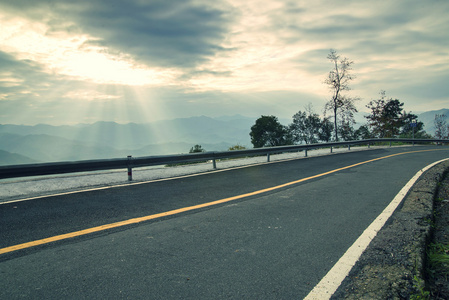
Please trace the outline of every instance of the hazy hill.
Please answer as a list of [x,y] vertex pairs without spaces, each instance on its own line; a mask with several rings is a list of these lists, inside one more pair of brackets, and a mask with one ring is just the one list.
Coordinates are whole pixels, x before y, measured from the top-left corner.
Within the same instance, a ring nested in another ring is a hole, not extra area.
[[[92,124],[82,124],[71,126],[54,126],[42,124],[33,126],[15,125],[0,125],[0,150],[18,154],[42,162],[124,157],[128,155],[143,156],[182,153],[187,153],[192,146],[199,144],[208,151],[226,151],[230,146],[238,144],[250,147],[249,129],[254,123],[254,119],[237,115],[215,119],[203,116],[162,121],[145,124],[119,124],[112,122],[99,122]],[[10,164],[21,163],[14,159]],[[22,163],[26,163],[26,158]]]
[[250,128],[254,123],[255,119],[236,115],[237,116],[220,119],[215,119],[203,116],[162,121],[145,124],[137,124],[133,123],[125,124],[119,124],[112,122],[97,122],[93,124],[82,124],[74,126],[63,126],[37,125],[33,126],[13,125],[0,125],[0,133],[9,133],[23,135],[32,135],[43,134],[81,142],[86,145],[95,146],[112,147],[116,149],[137,149],[149,145],[154,144],[177,143],[181,142],[188,143],[218,143],[225,142],[233,144],[240,144],[250,146],[250,138],[249,136]]
[[422,113],[418,115],[418,120],[424,123],[425,127],[424,128],[425,131],[433,136],[435,133],[435,127],[434,125],[435,115],[446,115],[446,121],[449,126],[449,109],[442,109],[440,110],[430,111]]
[[0,165],[4,165],[21,164],[26,164],[35,163],[38,162],[30,158],[19,154],[13,153],[8,152],[3,150],[0,150]]
[[79,142],[44,134],[26,135],[21,135],[5,133],[0,133],[0,150],[18,154],[25,156],[33,160],[43,162],[50,162],[70,160],[96,159],[101,158],[111,158],[120,155],[119,151],[112,148],[104,147],[96,147],[86,146]]
[[[15,125],[0,125],[0,150],[2,150],[0,164],[10,164],[27,163],[36,161],[43,162],[126,157],[127,155],[144,156],[183,153],[187,153],[192,146],[199,144],[208,151],[223,151],[234,145],[238,144],[251,148],[249,132],[256,119],[238,115],[215,118],[203,116],[161,121],[144,124],[131,123],[127,124],[120,124],[112,122],[99,122],[92,124],[86,124],[55,126],[41,124],[33,126]],[[449,109],[430,111],[418,115],[419,120],[425,124],[425,130],[430,134],[434,135],[434,119],[436,114],[444,114],[449,116]],[[288,126],[288,121],[284,120],[283,124]]]

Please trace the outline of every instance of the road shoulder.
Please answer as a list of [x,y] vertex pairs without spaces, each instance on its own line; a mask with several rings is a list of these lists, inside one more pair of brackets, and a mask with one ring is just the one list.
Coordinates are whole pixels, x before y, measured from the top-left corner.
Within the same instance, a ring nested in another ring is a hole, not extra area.
[[426,246],[434,232],[434,199],[440,185],[449,169],[449,161],[445,161],[433,167],[425,173],[421,177],[408,194],[403,203],[373,240],[331,299],[407,299],[412,295],[419,295],[425,285],[424,276]]

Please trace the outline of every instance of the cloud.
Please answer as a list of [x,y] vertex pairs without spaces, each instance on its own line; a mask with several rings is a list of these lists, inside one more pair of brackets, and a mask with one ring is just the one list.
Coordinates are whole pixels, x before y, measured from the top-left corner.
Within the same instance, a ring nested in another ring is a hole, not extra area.
[[22,99],[37,95],[41,92],[47,89],[51,80],[49,75],[43,71],[43,67],[31,60],[18,60],[14,57],[4,52],[0,51],[0,64],[2,67],[0,73],[0,91],[3,95],[2,100],[18,101]]
[[96,101],[109,101],[113,99],[119,99],[122,97],[118,95],[113,95],[102,93],[97,91],[89,90],[78,90],[76,91],[70,91],[63,95],[63,98],[68,98],[77,100]]
[[[48,34],[54,34],[58,32],[85,32],[96,39],[87,40],[85,44],[109,48],[116,52],[131,54],[137,61],[151,66],[176,67],[192,67],[206,60],[217,52],[225,50],[220,45],[232,17],[228,6],[221,3],[213,4],[208,1],[177,0],[171,1],[160,0],[146,1],[133,0],[123,1],[82,0],[78,1],[65,0],[57,1],[28,1],[18,0],[8,4],[10,9],[24,8],[25,14],[36,19],[45,20],[50,27]],[[45,17],[38,17],[35,11],[41,11]]]
[[3,113],[0,122],[5,122],[6,110],[8,115],[49,111],[55,120],[63,122],[68,108],[91,120],[96,118],[122,121],[140,119],[172,117],[203,114],[212,115],[245,111],[254,115],[279,113],[279,117],[288,117],[312,101],[317,112],[330,94],[323,82],[332,65],[326,58],[330,48],[354,61],[353,72],[357,77],[351,84],[351,95],[363,97],[357,107],[362,108],[382,90],[404,102],[407,110],[426,108],[422,103],[431,103],[437,109],[449,105],[446,83],[449,79],[449,25],[447,21],[449,2],[416,0],[364,2],[358,1],[288,1],[280,1],[232,0],[209,1],[205,0],[146,1],[60,0],[17,0],[0,2],[0,65],[0,109]]
[[85,34],[72,34],[68,33],[48,34],[49,27],[45,23],[19,18],[14,18],[3,15],[3,27],[0,36],[3,48],[18,60],[27,60],[34,61],[42,66],[43,71],[49,74],[57,74],[75,77],[75,79],[90,80],[99,83],[108,83],[138,85],[143,84],[163,84],[175,78],[176,71],[168,69],[154,68],[137,64],[129,55],[119,53],[113,54],[109,53],[108,49],[97,46],[88,45],[87,41],[92,38]]

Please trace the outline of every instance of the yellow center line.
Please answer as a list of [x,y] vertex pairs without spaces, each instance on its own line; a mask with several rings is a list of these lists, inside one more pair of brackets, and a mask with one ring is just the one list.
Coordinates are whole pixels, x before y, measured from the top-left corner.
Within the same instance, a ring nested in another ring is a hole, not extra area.
[[7,253],[32,247],[45,244],[81,236],[106,230],[139,223],[163,217],[170,216],[190,211],[212,206],[252,196],[261,194],[279,189],[293,185],[316,178],[320,177],[368,163],[396,156],[406,154],[430,151],[439,151],[435,149],[430,150],[424,150],[405,152],[394,154],[373,159],[361,162],[312,176],[287,183],[256,191],[201,204],[177,209],[160,213],[137,218],[130,219],[114,223],[107,224],[78,231],[73,232],[42,239],[2,248],[0,250],[0,255]]

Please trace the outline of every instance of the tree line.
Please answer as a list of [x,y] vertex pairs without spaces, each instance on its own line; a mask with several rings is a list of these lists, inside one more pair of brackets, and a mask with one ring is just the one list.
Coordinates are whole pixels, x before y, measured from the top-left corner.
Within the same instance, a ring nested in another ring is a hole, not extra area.
[[[299,111],[293,115],[292,123],[287,126],[282,125],[276,116],[268,116],[264,115],[257,119],[250,132],[251,142],[255,148],[299,144],[305,143],[310,144],[314,143],[344,140],[343,141],[373,138],[392,138],[396,137],[405,138],[432,138],[424,130],[424,124],[418,120],[418,116],[404,110],[404,103],[397,99],[387,98],[385,91],[381,91],[380,98],[369,102],[366,106],[371,112],[365,116],[367,123],[354,130],[355,120],[354,115],[357,111],[355,104],[361,98],[348,96],[345,92],[350,90],[349,83],[355,78],[352,72],[353,61],[339,56],[335,50],[330,50],[328,57],[332,64],[332,68],[324,82],[329,87],[331,94],[330,100],[325,104],[323,117],[314,112],[312,105],[307,106],[304,111]],[[435,138],[445,139],[449,138],[449,127],[446,123],[444,115],[436,115],[434,124],[436,129]],[[326,115],[330,112],[330,116]]]

